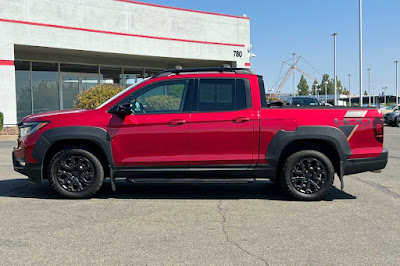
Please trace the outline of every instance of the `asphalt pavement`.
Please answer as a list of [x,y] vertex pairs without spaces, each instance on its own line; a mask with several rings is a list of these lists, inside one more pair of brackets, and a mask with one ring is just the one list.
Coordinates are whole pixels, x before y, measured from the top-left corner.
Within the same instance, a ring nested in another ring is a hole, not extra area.
[[162,185],[132,184],[122,181],[117,181],[117,192],[113,193],[107,181],[94,199],[86,200],[62,200],[46,182],[39,185],[29,183],[26,178],[12,170],[11,152],[15,142],[0,141],[0,260],[2,265],[200,265],[400,265],[400,128],[386,128],[385,134],[385,147],[389,149],[390,155],[388,166],[381,174],[366,173],[345,177],[345,190],[340,192],[340,183],[335,180],[335,188],[325,200],[318,202],[301,202],[291,201],[269,181],[243,185],[237,184],[225,185],[221,184],[183,185],[166,184]]

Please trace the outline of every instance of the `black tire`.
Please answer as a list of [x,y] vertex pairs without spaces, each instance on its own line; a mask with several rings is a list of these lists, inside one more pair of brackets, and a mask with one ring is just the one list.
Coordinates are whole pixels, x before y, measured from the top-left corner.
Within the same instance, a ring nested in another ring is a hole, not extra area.
[[400,127],[400,121],[399,117],[396,117],[395,122],[394,124],[398,127]]
[[90,198],[99,190],[103,183],[104,179],[104,170],[100,161],[94,152],[89,150],[77,148],[64,148],[53,156],[48,168],[48,174],[49,182],[56,191],[64,197],[74,199],[83,199]]
[[323,153],[313,150],[304,150],[295,153],[286,159],[281,175],[281,184],[285,192],[293,199],[307,201],[317,201],[323,199],[331,189],[333,185],[335,171],[331,161]]

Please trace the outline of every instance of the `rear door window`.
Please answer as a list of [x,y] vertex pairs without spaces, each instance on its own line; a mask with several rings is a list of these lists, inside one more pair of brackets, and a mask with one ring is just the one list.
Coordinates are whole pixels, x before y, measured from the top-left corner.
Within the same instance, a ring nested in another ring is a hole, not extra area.
[[251,106],[250,99],[249,88],[248,81],[241,79],[200,79],[197,88],[194,99],[195,98],[194,111],[205,112],[230,111],[246,109]]

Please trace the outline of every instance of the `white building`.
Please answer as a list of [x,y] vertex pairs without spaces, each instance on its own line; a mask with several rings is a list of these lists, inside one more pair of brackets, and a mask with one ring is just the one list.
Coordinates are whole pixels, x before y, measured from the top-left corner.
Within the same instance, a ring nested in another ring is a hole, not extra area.
[[235,67],[250,67],[250,20],[246,17],[210,13],[155,5],[126,0],[1,0],[0,6],[0,112],[4,112],[5,124],[13,125],[29,114],[46,111],[71,108],[76,95],[81,91],[100,83],[111,83],[126,87],[133,83],[138,79],[149,76],[163,69],[174,68],[177,64],[186,67],[207,67],[220,66],[227,63]]

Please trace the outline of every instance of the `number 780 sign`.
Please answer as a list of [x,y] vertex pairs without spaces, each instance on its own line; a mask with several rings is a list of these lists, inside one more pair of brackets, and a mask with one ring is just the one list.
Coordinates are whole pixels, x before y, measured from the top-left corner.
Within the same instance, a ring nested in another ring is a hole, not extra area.
[[237,50],[233,51],[234,55],[234,57],[242,57],[242,51],[235,51]]

